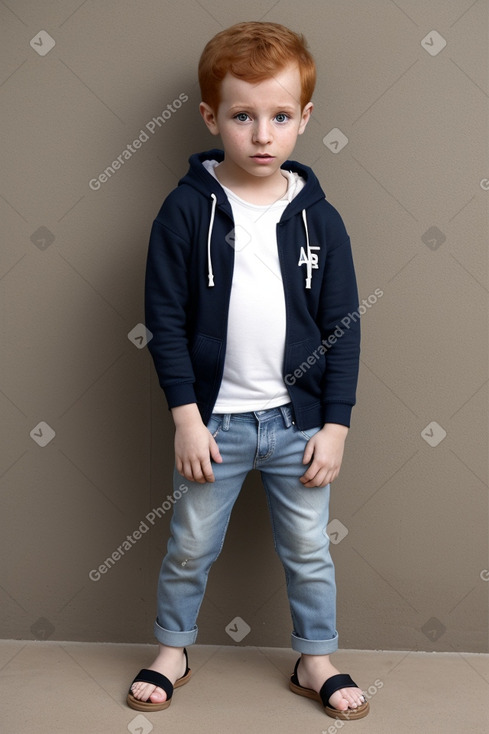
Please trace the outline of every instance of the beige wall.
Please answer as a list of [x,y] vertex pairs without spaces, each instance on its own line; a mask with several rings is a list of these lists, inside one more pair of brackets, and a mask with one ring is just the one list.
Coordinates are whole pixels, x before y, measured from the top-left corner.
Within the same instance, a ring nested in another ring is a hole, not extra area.
[[[147,352],[127,337],[143,320],[143,278],[149,227],[163,199],[185,171],[188,154],[216,145],[199,119],[196,65],[205,41],[222,28],[245,19],[274,20],[306,33],[320,72],[314,114],[294,156],[315,168],[329,198],[342,214],[352,237],[361,298],[384,292],[365,309],[360,383],[342,474],[333,486],[331,513],[338,586],[338,625],[341,647],[463,651],[488,651],[487,320],[487,209],[489,194],[487,147],[487,1],[483,0],[306,0],[252,1],[192,0],[173,2],[10,0],[0,4],[2,131],[0,211],[3,228],[0,272],[2,328],[0,533],[2,636],[11,638],[151,642],[156,578],[167,535],[170,512],[151,523],[147,515],[171,493],[172,425]],[[252,629],[239,644],[288,646],[290,625],[282,571],[273,549],[265,502],[258,475],[251,474],[237,504],[223,553],[214,567],[200,617],[200,643],[236,644],[225,628],[238,616]],[[128,538],[125,554],[97,581],[88,576]],[[123,165],[97,189],[92,182],[124,151]],[[322,140],[337,127],[349,141],[335,153]],[[164,109],[167,119],[152,132],[147,127]],[[141,146],[126,153],[143,130]]]

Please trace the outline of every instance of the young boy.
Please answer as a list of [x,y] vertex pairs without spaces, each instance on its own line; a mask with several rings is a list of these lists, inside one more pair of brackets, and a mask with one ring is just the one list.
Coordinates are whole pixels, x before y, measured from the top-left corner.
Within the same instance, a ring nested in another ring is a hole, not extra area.
[[292,648],[301,654],[289,683],[292,692],[320,701],[329,716],[346,719],[362,718],[370,706],[352,679],[336,670],[328,658],[339,646],[335,623],[335,581],[327,534],[329,485],[338,475],[355,395],[359,356],[359,328],[357,318],[344,330],[340,321],[359,306],[348,234],[337,211],[328,203],[312,170],[288,159],[310,119],[316,67],[302,37],[275,23],[240,23],[218,34],[205,46],[198,69],[202,100],[199,110],[210,132],[221,137],[223,149],[191,156],[189,172],[166,199],[154,223],[149,246],[146,282],[146,323],[153,336],[148,346],[175,422],[175,500],[168,548],[159,576],[157,617],[154,629],[160,648],[154,663],[135,677],[127,698],[128,705],[143,712],[168,708],[174,689],[190,680],[186,648],[197,640],[196,622],[210,568],[221,550],[232,508],[248,471],[260,468],[271,516],[275,545],[285,569],[293,625]]

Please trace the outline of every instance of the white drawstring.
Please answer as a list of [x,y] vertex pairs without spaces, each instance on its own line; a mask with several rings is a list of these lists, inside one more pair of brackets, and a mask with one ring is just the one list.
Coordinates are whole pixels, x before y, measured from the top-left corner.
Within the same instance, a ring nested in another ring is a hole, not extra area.
[[[211,194],[212,202],[211,214],[208,231],[207,249],[208,271],[208,287],[214,287],[214,278],[211,255],[211,243],[212,233],[217,203],[217,196],[213,193]],[[307,257],[306,272],[305,289],[311,289],[312,285],[312,261],[309,237],[306,210],[302,209],[302,216],[306,237],[306,243]]]
[[311,289],[312,281],[312,261],[309,238],[307,221],[306,210],[302,209],[302,215],[306,237],[307,259],[306,268],[306,272],[305,289]]
[[215,211],[217,203],[217,196],[213,193],[211,194],[212,202],[212,206],[209,226],[208,233],[207,250],[208,268],[208,286],[213,288],[214,284],[214,278],[212,266],[211,251],[211,242],[213,223],[214,223]]

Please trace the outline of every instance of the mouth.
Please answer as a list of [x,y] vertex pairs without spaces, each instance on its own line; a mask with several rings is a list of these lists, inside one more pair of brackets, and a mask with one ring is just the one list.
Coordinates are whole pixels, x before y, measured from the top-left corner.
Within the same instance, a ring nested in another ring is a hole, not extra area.
[[270,161],[274,160],[275,157],[270,155],[271,154],[256,154],[252,156],[249,157],[252,159],[258,161]]

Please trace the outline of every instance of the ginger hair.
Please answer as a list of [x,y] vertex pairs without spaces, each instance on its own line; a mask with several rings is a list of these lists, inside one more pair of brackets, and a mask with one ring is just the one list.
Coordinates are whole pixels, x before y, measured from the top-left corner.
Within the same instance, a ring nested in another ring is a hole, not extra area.
[[297,63],[301,80],[301,93],[300,104],[302,110],[311,99],[316,81],[316,66],[303,35],[294,32],[280,24],[268,22],[242,22],[234,25],[218,33],[205,46],[199,61],[198,75],[202,101],[207,103],[216,113],[219,107],[221,83],[227,73],[248,82],[259,82],[272,77],[290,63]]

